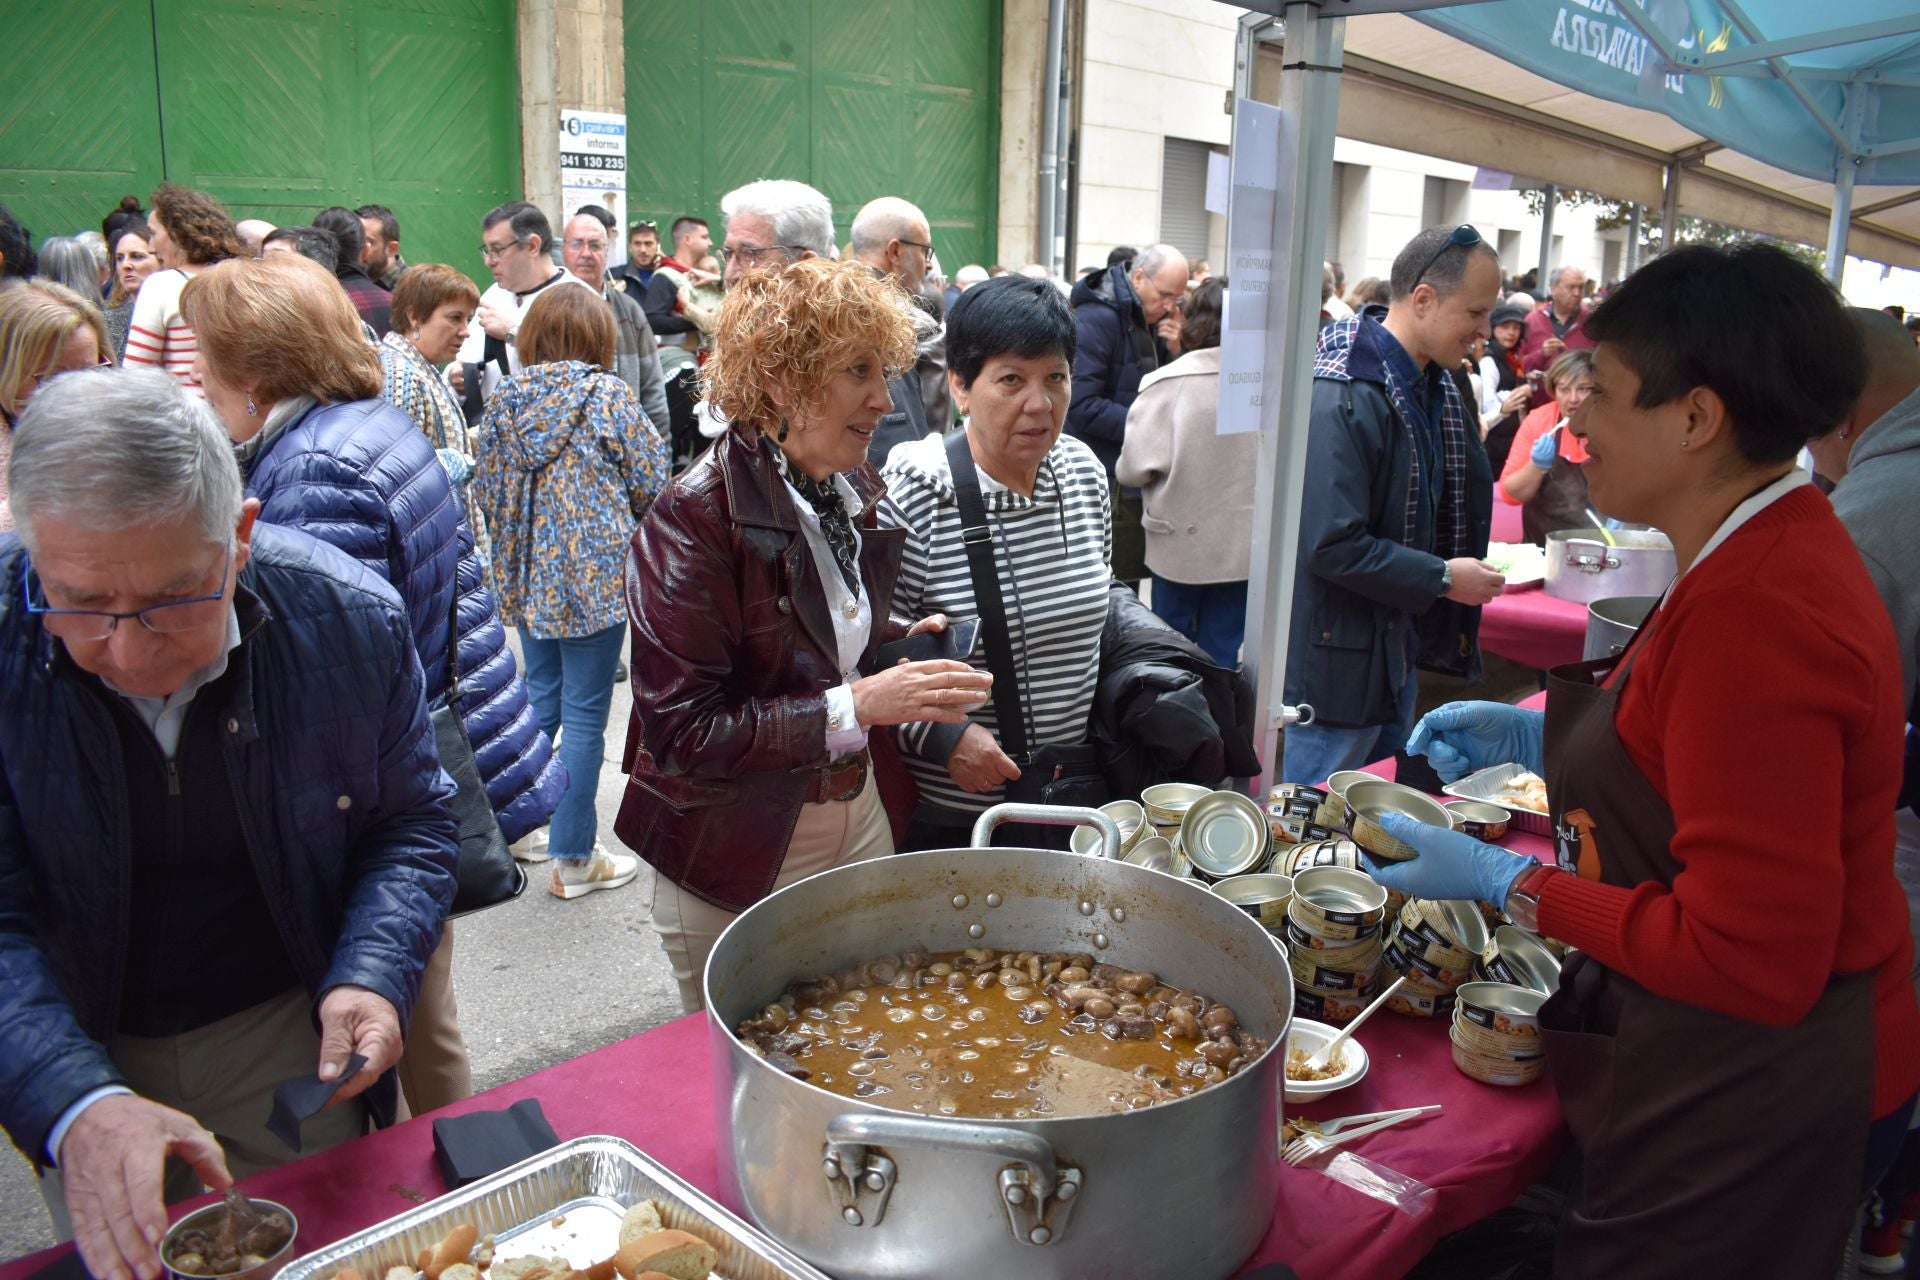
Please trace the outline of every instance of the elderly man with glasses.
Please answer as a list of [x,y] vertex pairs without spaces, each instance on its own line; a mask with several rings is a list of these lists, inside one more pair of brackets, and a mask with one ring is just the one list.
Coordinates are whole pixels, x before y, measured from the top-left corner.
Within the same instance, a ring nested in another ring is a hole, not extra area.
[[748,271],[774,269],[810,257],[837,258],[830,199],[804,182],[770,179],[751,183],[727,193],[720,202],[726,229],[721,253],[725,285],[730,288]]
[[1391,267],[1389,306],[1367,306],[1355,318],[1329,323],[1321,332],[1314,368],[1307,463],[1287,655],[1285,699],[1314,706],[1315,721],[1285,730],[1283,781],[1310,783],[1401,751],[1413,727],[1419,667],[1477,680],[1479,607],[1501,592],[1505,579],[1481,559],[1487,550],[1492,506],[1492,476],[1476,427],[1450,374],[1486,330],[1501,282],[1498,258],[1471,225],[1424,229],[1402,249]]
[[[482,221],[482,238],[479,250],[495,281],[483,294],[475,318],[477,322],[457,356],[457,367],[482,366],[481,399],[489,398],[502,379],[520,371],[520,361],[515,343],[521,316],[543,290],[563,283],[595,288],[570,271],[556,266],[552,257],[554,235],[545,214],[532,203],[515,200],[492,209]],[[456,374],[455,388],[465,393],[464,372]]]
[[455,890],[456,828],[405,613],[392,589],[349,557],[297,531],[257,524],[226,434],[210,409],[157,372],[101,370],[63,376],[33,399],[14,433],[11,499],[20,537],[0,537],[0,1122],[39,1169],[57,1228],[71,1231],[89,1273],[106,1280],[154,1279],[170,1201],[295,1156],[266,1126],[276,1084],[301,1074],[341,1084],[330,1105],[302,1125],[307,1150],[337,1144],[394,1117],[402,1035]]
[[591,213],[581,212],[567,222],[562,248],[566,270],[602,294],[614,316],[616,340],[614,372],[633,389],[650,421],[663,433],[668,423],[668,407],[656,337],[641,306],[607,277],[607,262],[610,246],[606,225]]
[[868,453],[870,463],[879,468],[895,445],[944,431],[951,421],[951,395],[947,385],[944,328],[923,293],[935,257],[928,217],[915,205],[899,197],[879,197],[858,211],[850,227],[851,256],[898,286],[911,301],[916,355],[915,364],[888,382],[894,408],[878,422]]

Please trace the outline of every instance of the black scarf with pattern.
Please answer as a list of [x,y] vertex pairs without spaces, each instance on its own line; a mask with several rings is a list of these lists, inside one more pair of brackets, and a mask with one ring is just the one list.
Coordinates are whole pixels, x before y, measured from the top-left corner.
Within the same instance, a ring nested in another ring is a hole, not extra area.
[[851,515],[847,509],[842,491],[831,476],[825,481],[816,481],[791,463],[784,451],[774,445],[772,452],[781,474],[812,507],[818,516],[823,533],[849,591],[857,596],[860,589],[855,535]]

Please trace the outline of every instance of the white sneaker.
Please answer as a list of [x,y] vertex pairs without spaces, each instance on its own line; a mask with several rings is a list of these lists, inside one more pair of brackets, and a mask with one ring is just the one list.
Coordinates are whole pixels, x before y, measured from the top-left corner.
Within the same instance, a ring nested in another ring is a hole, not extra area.
[[637,878],[641,864],[639,857],[630,854],[609,852],[596,841],[592,858],[585,861],[556,860],[548,889],[551,894],[564,900],[580,897],[597,890],[619,888]]
[[549,862],[549,828],[543,825],[509,845],[510,852],[517,861],[533,864]]

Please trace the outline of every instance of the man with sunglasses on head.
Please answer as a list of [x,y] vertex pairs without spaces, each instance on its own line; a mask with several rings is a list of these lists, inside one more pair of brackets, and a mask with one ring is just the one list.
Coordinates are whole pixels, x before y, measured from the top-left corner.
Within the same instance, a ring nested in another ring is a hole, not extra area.
[[103,370],[66,375],[34,397],[14,433],[11,500],[20,535],[0,538],[0,1126],[35,1164],[57,1228],[75,1239],[88,1273],[103,1280],[157,1280],[168,1202],[295,1157],[266,1126],[276,1084],[305,1075],[337,1089],[328,1106],[300,1125],[306,1151],[332,1146],[395,1118],[401,1039],[455,890],[456,827],[406,615],[391,587],[339,551],[294,530],[257,524],[226,433],[208,407],[156,372]]
[[1493,482],[1476,424],[1449,373],[1486,329],[1501,284],[1498,257],[1470,225],[1422,230],[1395,258],[1390,277],[1390,302],[1322,329],[1315,364],[1308,451],[1287,656],[1285,699],[1314,706],[1314,722],[1284,732],[1284,781],[1314,783],[1402,750],[1413,727],[1418,668],[1479,679],[1478,608],[1501,592],[1505,579],[1481,559],[1488,545]]

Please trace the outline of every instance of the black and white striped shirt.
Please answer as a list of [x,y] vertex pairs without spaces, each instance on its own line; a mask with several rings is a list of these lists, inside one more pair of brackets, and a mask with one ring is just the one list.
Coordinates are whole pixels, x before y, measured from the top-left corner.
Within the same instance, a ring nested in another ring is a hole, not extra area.
[[[1106,618],[1111,544],[1110,501],[1103,464],[1081,440],[1063,434],[1042,463],[1031,499],[1005,487],[981,470],[978,477],[990,525],[1014,660],[1020,671],[1031,744],[1084,742],[1099,671],[1101,635]],[[908,535],[891,607],[894,615],[914,619],[941,612],[954,620],[978,615],[943,436],[938,434],[894,447],[882,473],[889,490],[879,516],[884,524],[904,528]],[[1003,798],[1004,789],[975,794],[956,786],[945,765],[965,725],[919,723],[895,730],[905,759],[919,786],[922,806],[952,811],[958,823]],[[995,704],[989,699],[970,719],[999,737]],[[983,633],[968,661],[986,670]]]

